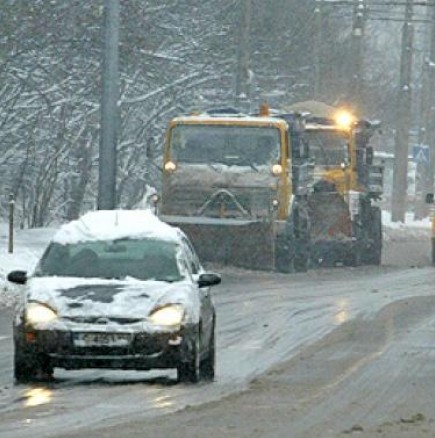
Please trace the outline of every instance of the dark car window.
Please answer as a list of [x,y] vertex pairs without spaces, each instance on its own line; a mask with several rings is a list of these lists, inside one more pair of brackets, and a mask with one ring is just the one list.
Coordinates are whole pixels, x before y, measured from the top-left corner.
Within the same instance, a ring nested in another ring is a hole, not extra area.
[[129,276],[144,280],[152,279],[172,282],[181,280],[183,277],[180,271],[176,256],[178,249],[177,243],[153,239],[122,239],[114,241],[81,242],[65,245],[53,243],[48,247],[35,271],[35,276],[66,276],[92,278],[117,278],[121,279]]

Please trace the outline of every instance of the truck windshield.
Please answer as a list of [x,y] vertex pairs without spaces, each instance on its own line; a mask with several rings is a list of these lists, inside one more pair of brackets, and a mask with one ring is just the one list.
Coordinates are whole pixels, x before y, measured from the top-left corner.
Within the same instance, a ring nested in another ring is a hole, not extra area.
[[306,134],[309,144],[310,152],[314,159],[316,165],[335,166],[339,166],[343,163],[347,163],[349,159],[348,142],[348,135],[341,131],[321,130],[317,131],[313,130],[314,131],[307,130]]
[[194,125],[179,125],[172,128],[170,139],[171,157],[178,162],[193,164],[217,164],[247,166],[262,166],[277,162],[280,155],[280,134],[279,129],[267,126],[262,127],[238,126]]

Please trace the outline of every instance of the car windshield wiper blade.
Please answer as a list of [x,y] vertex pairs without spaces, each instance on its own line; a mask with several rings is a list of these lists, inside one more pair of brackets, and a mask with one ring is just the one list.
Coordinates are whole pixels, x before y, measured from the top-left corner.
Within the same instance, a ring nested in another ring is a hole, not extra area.
[[185,277],[181,277],[181,276],[179,277],[157,277],[151,278],[152,280],[164,282],[171,283],[180,281]]

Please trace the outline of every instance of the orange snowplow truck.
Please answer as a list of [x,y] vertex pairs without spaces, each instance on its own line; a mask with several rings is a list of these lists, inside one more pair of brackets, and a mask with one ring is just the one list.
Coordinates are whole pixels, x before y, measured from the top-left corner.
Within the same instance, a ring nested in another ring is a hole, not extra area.
[[309,149],[309,155],[314,166],[314,181],[313,190],[308,199],[308,212],[311,222],[310,233],[311,239],[311,261],[313,265],[332,266],[338,264],[348,265],[371,264],[377,265],[381,263],[382,247],[382,228],[381,209],[375,204],[381,197],[383,189],[383,167],[373,163],[373,148],[370,144],[370,139],[379,126],[379,122],[371,122],[356,118],[348,111],[315,101],[307,101],[293,104],[287,108],[281,116],[286,119],[286,113],[292,114],[297,112],[305,115],[305,124],[304,137]]
[[272,116],[264,106],[261,114],[253,116],[242,114],[231,108],[216,109],[201,113],[177,117],[170,121],[167,131],[164,152],[162,191],[160,213],[163,220],[179,227],[190,237],[202,260],[261,270],[276,270],[282,272],[304,271],[308,270],[310,241],[309,232],[308,197],[313,184],[307,152],[303,146],[303,121],[297,113],[288,120]]

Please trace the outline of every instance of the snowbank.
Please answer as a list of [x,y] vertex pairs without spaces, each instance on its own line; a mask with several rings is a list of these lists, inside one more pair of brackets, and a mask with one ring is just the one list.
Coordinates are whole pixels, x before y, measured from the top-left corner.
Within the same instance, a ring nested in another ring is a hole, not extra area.
[[404,223],[400,222],[392,222],[391,217],[391,213],[387,211],[382,211],[383,233],[383,237],[384,241],[395,241],[413,239],[430,239],[431,222],[429,218],[417,221],[413,219],[413,213],[408,213],[406,214]]
[[26,270],[30,271],[34,268],[38,260],[45,248],[48,242],[57,230],[54,228],[32,229],[26,230],[16,230],[13,237],[13,253],[8,253],[9,243],[7,228],[6,224],[0,224],[0,307],[10,307],[15,305],[18,296],[21,289],[20,287],[6,281],[6,277],[9,272],[16,269]]

